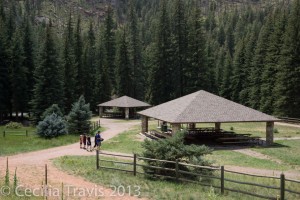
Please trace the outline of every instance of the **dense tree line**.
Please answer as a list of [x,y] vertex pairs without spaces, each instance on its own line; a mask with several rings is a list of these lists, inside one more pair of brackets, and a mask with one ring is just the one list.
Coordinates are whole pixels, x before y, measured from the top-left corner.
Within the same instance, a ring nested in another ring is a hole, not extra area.
[[109,100],[114,96],[127,95],[141,100],[145,100],[154,105],[203,89],[267,113],[281,116],[300,117],[300,35],[300,0],[289,1],[279,1],[271,6],[258,7],[256,4],[222,9],[212,0],[205,10],[198,1],[169,0],[151,1],[125,1],[121,4],[127,9],[107,5],[105,18],[99,26],[92,21],[84,27],[81,15],[71,11],[63,27],[57,25],[55,19],[39,23],[35,21],[35,14],[41,12],[43,3],[38,4],[34,1],[10,1],[0,0],[0,106],[1,118],[17,113],[31,112],[36,120],[40,120],[42,113],[53,104],[57,104],[64,113],[68,113],[79,96],[83,95],[94,111],[97,104]]

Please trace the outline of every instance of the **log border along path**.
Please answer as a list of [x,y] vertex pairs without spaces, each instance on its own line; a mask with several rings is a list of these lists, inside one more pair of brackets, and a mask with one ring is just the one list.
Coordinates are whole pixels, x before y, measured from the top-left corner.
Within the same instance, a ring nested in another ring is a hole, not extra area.
[[[47,163],[48,173],[48,199],[61,199],[62,182],[64,185],[64,190],[63,192],[65,199],[82,199],[80,200],[89,199],[114,199],[131,200],[142,199],[135,196],[123,195],[125,196],[113,196],[114,192],[112,188],[108,188],[88,181],[81,177],[73,176],[66,173],[57,168],[52,163],[52,159],[68,155],[89,156],[95,154],[79,148],[79,141],[78,143],[64,146],[31,152],[8,156],[4,156],[0,157],[0,175],[1,179],[5,176],[6,162],[6,158],[8,157],[11,182],[14,175],[14,171],[17,167],[17,176],[19,181],[18,185],[22,186],[23,191],[26,189],[31,190],[32,196],[43,196],[44,192],[43,186],[45,179],[45,166]],[[127,130],[140,123],[140,121],[135,120],[119,123],[115,123],[118,121],[111,119],[101,119],[101,125],[107,129],[100,134],[104,139],[105,141]],[[22,191],[19,195],[25,195]]]

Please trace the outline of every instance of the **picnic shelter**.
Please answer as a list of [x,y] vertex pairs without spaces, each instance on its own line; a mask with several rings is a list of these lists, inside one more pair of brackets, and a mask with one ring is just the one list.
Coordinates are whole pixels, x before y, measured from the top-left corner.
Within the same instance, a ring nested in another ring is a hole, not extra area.
[[[149,105],[149,104],[127,96],[123,96],[118,98],[117,98],[107,102],[102,103],[98,105],[99,109],[99,117],[119,117],[128,119],[133,117],[136,116],[136,109],[145,107],[149,107],[152,105]],[[111,108],[117,108],[121,110],[120,112],[112,111],[106,111],[105,109],[110,107]]]
[[[137,113],[141,116],[142,123],[141,124],[142,133],[148,133],[148,121],[150,117],[170,124],[171,129],[165,130],[172,134],[181,129],[182,124],[188,124],[188,131],[192,134],[206,133],[206,135],[215,136],[218,134],[223,136],[224,134],[221,128],[221,123],[229,123],[262,122],[266,122],[266,145],[270,145],[273,144],[273,137],[274,121],[281,121],[274,117],[253,109],[226,99],[221,97],[202,90],[196,92],[179,98],[156,106]],[[196,129],[196,123],[214,123],[214,127],[209,129]],[[226,141],[226,138],[222,139]]]

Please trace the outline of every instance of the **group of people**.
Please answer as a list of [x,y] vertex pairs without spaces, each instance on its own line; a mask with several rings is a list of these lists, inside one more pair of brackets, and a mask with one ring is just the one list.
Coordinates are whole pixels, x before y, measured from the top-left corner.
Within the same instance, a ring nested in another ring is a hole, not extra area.
[[91,136],[86,134],[86,133],[80,135],[80,149],[86,149],[86,150],[91,152],[92,151],[96,148],[98,150],[100,149],[101,143],[104,139],[101,137],[100,132],[101,131],[98,131],[95,136],[95,138],[94,143],[95,143],[93,148],[92,150],[91,143]]

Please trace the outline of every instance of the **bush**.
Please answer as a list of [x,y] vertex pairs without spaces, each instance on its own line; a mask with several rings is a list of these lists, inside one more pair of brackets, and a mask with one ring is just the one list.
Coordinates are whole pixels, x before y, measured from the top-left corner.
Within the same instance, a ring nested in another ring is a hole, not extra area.
[[37,127],[37,134],[42,137],[49,139],[63,135],[67,134],[67,128],[66,123],[63,119],[63,118],[59,116],[55,113],[51,113],[53,114],[46,116],[44,120],[39,122],[38,126]]
[[22,127],[22,124],[20,123],[15,122],[12,122],[8,123],[5,127],[8,129],[18,129]]
[[62,113],[60,108],[59,108],[58,104],[53,104],[53,105],[46,109],[42,115],[41,118],[42,120],[46,118],[44,117],[51,115],[52,113],[56,113],[58,116],[63,117],[63,113]]
[[[178,160],[178,162],[188,163],[196,165],[207,166],[213,164],[204,159],[204,155],[212,153],[212,149],[204,145],[201,146],[197,145],[185,145],[184,142],[185,135],[185,131],[180,132],[176,133],[173,137],[161,140],[155,141],[146,140],[142,145],[144,151],[142,154],[143,157],[161,160],[165,160],[174,161]],[[175,176],[175,172],[163,170],[156,169],[152,169],[145,166],[144,170],[146,174],[156,174],[168,176]],[[196,173],[209,174],[211,173],[210,170],[207,170],[179,165],[179,169],[184,171],[188,171]],[[148,165],[175,169],[175,164],[171,163],[167,163],[152,161],[145,161]],[[193,176],[184,175],[180,174],[185,178],[191,178],[195,179],[197,177]]]
[[230,130],[233,131],[234,129],[234,127],[230,127]]
[[78,101],[79,102],[74,103],[70,112],[67,118],[68,120],[68,124],[69,132],[72,133],[76,134],[89,133],[90,129],[90,121],[92,114],[92,113],[90,110],[90,106],[89,104],[85,104],[85,100],[83,96],[81,96]]
[[277,128],[274,128],[273,133],[279,133],[279,132]]

